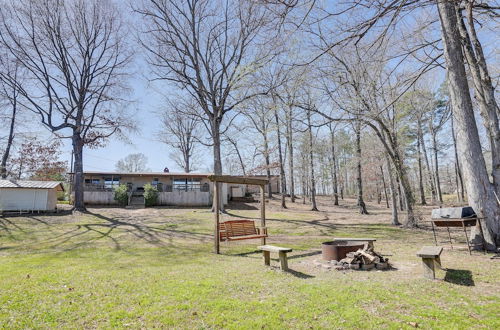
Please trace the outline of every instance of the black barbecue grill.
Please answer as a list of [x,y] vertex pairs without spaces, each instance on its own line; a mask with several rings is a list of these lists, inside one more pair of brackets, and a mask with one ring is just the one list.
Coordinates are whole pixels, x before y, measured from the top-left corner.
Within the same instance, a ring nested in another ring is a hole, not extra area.
[[449,227],[462,227],[465,235],[470,255],[471,253],[471,245],[468,238],[466,227],[470,227],[478,225],[482,238],[483,244],[483,248],[486,252],[484,241],[484,237],[480,220],[481,220],[470,206],[463,207],[441,208],[432,210],[431,221],[435,242],[438,246],[435,227],[446,227],[448,232],[451,248],[453,248],[450,230]]

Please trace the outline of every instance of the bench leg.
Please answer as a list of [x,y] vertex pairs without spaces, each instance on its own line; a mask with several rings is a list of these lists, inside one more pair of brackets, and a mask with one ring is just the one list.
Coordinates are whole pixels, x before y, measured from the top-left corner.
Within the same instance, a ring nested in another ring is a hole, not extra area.
[[288,265],[286,252],[281,252],[280,250],[279,255],[280,263],[280,267],[282,271],[287,271],[288,269]]
[[422,263],[424,271],[424,277],[430,279],[435,279],[434,259],[435,258],[422,258]]
[[435,263],[439,269],[442,269],[441,260],[440,261],[440,256],[439,256],[435,258]]
[[270,264],[270,252],[268,251],[263,251],[264,263],[265,265],[269,266]]

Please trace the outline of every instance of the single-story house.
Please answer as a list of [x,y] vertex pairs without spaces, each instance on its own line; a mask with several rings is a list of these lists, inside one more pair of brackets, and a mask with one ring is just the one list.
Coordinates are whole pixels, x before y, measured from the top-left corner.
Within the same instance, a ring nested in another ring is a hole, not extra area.
[[[243,197],[247,193],[259,193],[259,187],[254,185],[231,184],[229,188],[231,197]],[[269,181],[270,185],[265,185],[265,191],[268,192],[269,186],[271,187],[271,193],[280,193],[281,189],[280,188],[281,183],[280,182],[280,175],[271,175]],[[265,179],[268,177],[265,175],[248,175],[247,177],[260,178]],[[242,196],[238,196],[242,194]]]
[[[118,204],[114,199],[114,188],[119,185],[123,184],[127,185],[130,197],[129,200],[129,205],[136,204],[133,200],[142,202],[141,197],[144,190],[144,185],[148,183],[156,187],[159,193],[158,201],[158,205],[173,206],[211,206],[213,199],[213,183],[207,178],[212,173],[184,173],[162,172],[141,172],[137,173],[115,172],[99,172],[89,171],[84,173],[84,202],[89,205],[114,205]],[[245,195],[247,187],[235,185],[222,184],[223,202],[225,205],[231,197],[241,197]],[[275,185],[279,190],[279,184],[273,184],[273,189]]]
[[20,180],[16,181],[12,180],[0,180],[0,211],[55,211],[57,202],[57,192],[65,190],[61,182],[53,181],[32,181]]
[[[209,173],[183,173],[161,172],[142,172],[136,173],[114,172],[96,172],[90,171],[84,173],[84,203],[91,205],[116,205],[117,203],[114,199],[114,188],[122,184],[127,185],[130,197],[129,204],[133,204],[134,199],[140,199],[144,191],[144,185],[148,183],[156,187],[158,191],[158,205],[187,206],[209,206],[212,204],[213,188],[212,184],[208,179]],[[227,205],[227,187],[223,185],[223,202]]]

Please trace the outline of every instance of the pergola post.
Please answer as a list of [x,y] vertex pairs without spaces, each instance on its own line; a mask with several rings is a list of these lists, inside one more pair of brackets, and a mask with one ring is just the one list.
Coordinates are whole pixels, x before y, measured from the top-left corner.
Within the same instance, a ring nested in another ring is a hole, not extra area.
[[[265,220],[266,222],[265,215],[265,187],[264,185],[260,185],[261,205],[260,209],[261,213],[261,230],[263,230],[266,226]],[[266,238],[264,237],[262,238],[261,239],[261,244],[264,245],[266,244]]]
[[214,253],[218,254],[220,253],[219,230],[219,215],[220,217],[219,211],[220,207],[219,202],[219,197],[220,193],[219,189],[220,183],[216,181],[214,183],[214,194],[213,198],[215,222],[214,229]]
[[[208,179],[214,183],[213,205],[214,211],[214,217],[215,221],[214,226],[214,253],[220,254],[220,213],[219,213],[222,194],[221,189],[221,183],[231,183],[253,185],[257,185],[260,187],[261,201],[261,227],[262,229],[266,228],[265,217],[265,186],[269,181],[266,179],[250,177],[240,177],[225,175],[209,175]],[[261,238],[262,245],[266,244],[266,238]]]

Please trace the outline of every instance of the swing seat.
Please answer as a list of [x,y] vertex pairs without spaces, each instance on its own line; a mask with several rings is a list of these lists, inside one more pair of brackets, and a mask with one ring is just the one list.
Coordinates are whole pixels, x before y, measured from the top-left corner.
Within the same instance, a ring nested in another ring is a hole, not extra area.
[[230,221],[221,222],[219,225],[219,237],[220,241],[231,241],[264,238],[268,237],[267,232],[267,228],[264,227],[260,228],[255,228],[255,222],[251,220],[228,220]]

